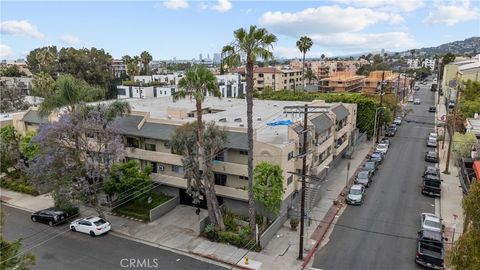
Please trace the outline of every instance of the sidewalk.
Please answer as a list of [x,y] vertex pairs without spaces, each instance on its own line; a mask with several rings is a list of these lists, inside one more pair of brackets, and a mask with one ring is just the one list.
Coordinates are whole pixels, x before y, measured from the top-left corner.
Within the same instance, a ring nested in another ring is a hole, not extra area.
[[[449,174],[444,174],[443,172],[446,167],[446,161],[448,150],[448,132],[445,137],[446,140],[443,149],[439,143],[438,149],[440,158],[439,167],[442,174],[441,176],[443,180],[442,185],[442,195],[440,200],[436,200],[436,207],[438,204],[440,215],[446,228],[445,232],[449,242],[457,240],[463,231],[463,211],[462,207],[463,191],[460,184],[458,168],[455,164],[453,154],[451,154],[450,159]],[[440,104],[437,105],[436,123],[442,115],[447,115],[445,105],[445,95],[440,100]],[[436,93],[436,100],[438,100],[438,90]],[[453,233],[455,230],[455,236]]]
[[[105,216],[112,224],[112,233],[125,238],[184,254],[210,259],[236,268],[251,269],[301,269],[303,261],[298,260],[299,231],[292,231],[288,220],[281,227],[277,234],[261,252],[253,252],[230,245],[211,241],[199,236],[192,218],[198,221],[193,208],[185,205],[180,205],[155,221],[149,223],[145,223],[108,214]],[[327,180],[320,188],[320,199],[308,215],[311,221],[305,228],[304,259],[313,254],[312,248],[324,237],[331,223],[341,206],[334,206],[333,202],[344,189],[347,176],[347,164],[350,163],[350,171],[348,177],[351,182],[357,168],[361,165],[372,146],[371,142],[367,142],[357,145],[351,159],[341,159],[337,165],[329,170]],[[1,200],[9,204],[30,211],[36,211],[53,206],[53,199],[47,195],[41,195],[36,197],[1,189]],[[95,210],[85,207],[81,207],[81,216],[96,214]],[[244,265],[246,255],[249,259],[249,265]],[[207,215],[206,210],[202,210],[200,216]]]

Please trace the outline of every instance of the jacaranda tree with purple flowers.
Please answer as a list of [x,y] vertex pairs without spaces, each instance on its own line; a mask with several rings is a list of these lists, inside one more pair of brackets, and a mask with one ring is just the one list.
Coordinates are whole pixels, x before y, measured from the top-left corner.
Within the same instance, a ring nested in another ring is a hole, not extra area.
[[99,197],[103,180],[107,178],[114,163],[119,161],[123,156],[124,147],[117,128],[119,116],[130,111],[128,104],[121,102],[115,102],[109,105],[101,104],[90,106],[81,103],[75,111],[61,113],[58,121],[41,125],[38,134],[33,140],[39,145],[40,150],[39,154],[31,163],[28,170],[31,178],[37,184],[50,187],[53,191],[56,205],[61,207],[65,205],[69,206],[77,202],[83,202],[91,206],[103,217],[103,211],[100,206]]

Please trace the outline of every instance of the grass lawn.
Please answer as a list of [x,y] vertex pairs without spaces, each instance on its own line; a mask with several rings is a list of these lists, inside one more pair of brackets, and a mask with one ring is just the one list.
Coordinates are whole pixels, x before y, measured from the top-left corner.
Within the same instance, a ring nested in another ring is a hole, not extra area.
[[113,212],[119,215],[123,215],[134,218],[139,219],[145,222],[150,221],[149,211],[154,208],[166,202],[172,198],[172,197],[164,195],[160,195],[152,193],[148,196],[151,196],[152,200],[150,204],[148,202],[148,197],[134,200],[130,202],[124,204],[113,210]]

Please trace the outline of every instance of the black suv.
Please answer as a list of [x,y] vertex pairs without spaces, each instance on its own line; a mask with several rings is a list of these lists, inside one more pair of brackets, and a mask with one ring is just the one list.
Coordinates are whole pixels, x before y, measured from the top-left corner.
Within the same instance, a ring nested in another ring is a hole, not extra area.
[[432,151],[427,151],[425,155],[425,161],[427,162],[438,163],[439,160],[438,155],[436,152]]
[[35,212],[31,214],[31,220],[34,222],[40,222],[45,223],[51,226],[54,226],[59,224],[63,222],[67,219],[67,215],[68,216],[66,212],[58,208],[52,208],[54,207]]
[[444,269],[444,245],[443,240],[449,241],[445,238],[443,238],[441,232],[430,231],[428,230],[422,230],[418,232],[417,243],[417,248],[415,258],[415,263],[419,264],[428,268],[437,269]]
[[441,196],[441,181],[442,181],[438,176],[430,175],[427,175],[423,176],[422,190],[422,194],[439,197]]

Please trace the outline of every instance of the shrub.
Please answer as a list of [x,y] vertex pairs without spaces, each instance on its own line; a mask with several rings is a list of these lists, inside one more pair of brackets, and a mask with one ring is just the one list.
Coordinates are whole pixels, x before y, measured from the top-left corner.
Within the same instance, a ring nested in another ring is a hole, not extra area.
[[294,218],[291,218],[290,221],[290,225],[292,230],[295,231],[296,231],[297,228],[299,223],[298,219]]
[[205,228],[204,233],[207,238],[212,241],[218,241],[218,235],[215,227],[214,224],[208,224]]

